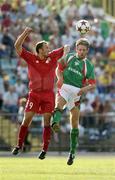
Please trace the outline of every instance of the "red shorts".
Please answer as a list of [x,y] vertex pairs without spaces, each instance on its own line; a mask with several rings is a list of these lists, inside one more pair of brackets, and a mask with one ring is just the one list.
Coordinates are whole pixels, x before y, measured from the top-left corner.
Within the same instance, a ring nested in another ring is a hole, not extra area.
[[31,112],[29,111],[34,112],[40,114],[48,113],[52,113],[54,109],[55,103],[55,99],[54,92],[40,92],[36,93],[34,92],[30,92],[29,95],[25,108],[25,112]]

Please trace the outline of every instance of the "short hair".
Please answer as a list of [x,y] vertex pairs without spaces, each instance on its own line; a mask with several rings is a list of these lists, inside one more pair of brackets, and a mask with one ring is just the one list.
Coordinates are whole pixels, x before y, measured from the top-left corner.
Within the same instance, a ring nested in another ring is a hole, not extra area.
[[88,40],[85,38],[80,38],[80,39],[76,41],[76,46],[80,45],[84,45],[85,46],[88,48],[89,48],[90,44]]
[[47,42],[43,40],[43,41],[38,42],[36,45],[36,52],[39,53],[39,48],[40,50],[43,46],[43,44],[49,44]]

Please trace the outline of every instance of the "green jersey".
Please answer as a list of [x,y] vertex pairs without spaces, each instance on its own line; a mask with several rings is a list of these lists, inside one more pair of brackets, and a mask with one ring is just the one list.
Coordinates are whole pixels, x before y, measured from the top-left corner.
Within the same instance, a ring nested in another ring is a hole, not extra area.
[[[78,87],[80,88],[84,86],[84,82],[86,79],[90,82],[95,83],[95,79],[94,68],[93,64],[91,64],[90,60],[86,58],[81,60],[77,55],[73,53],[69,53],[65,58],[63,62],[65,65],[65,69],[63,70],[64,84],[68,84],[73,86]],[[60,62],[61,64],[61,59]]]

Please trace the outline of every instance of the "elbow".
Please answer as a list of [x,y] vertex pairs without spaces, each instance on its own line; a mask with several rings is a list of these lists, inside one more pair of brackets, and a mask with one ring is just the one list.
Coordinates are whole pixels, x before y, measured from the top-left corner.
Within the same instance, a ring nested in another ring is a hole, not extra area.
[[14,46],[17,51],[18,48],[17,43],[15,43]]
[[19,43],[15,42],[14,46],[16,50],[16,52],[20,55],[22,51],[22,47],[20,47]]
[[19,48],[18,47],[18,43],[16,41],[14,45],[15,49]]
[[21,53],[22,49],[22,44],[18,41],[17,40],[14,44],[14,46],[16,50],[18,53],[19,55]]

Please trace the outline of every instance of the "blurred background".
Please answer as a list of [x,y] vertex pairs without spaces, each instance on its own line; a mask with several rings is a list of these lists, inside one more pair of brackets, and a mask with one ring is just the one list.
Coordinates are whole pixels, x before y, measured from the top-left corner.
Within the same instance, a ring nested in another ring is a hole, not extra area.
[[[35,44],[43,39],[49,42],[51,50],[67,44],[71,45],[71,51],[73,51],[75,47],[75,42],[80,36],[75,27],[76,22],[81,19],[85,19],[89,21],[92,27],[90,32],[85,36],[90,42],[91,46],[88,55],[95,67],[95,71],[97,84],[96,90],[92,90],[83,98],[83,102],[81,104],[81,113],[79,129],[80,129],[79,151],[115,151],[115,75],[115,0],[37,0],[27,0],[23,1],[17,0],[1,0],[0,3],[0,78],[0,151],[11,151],[12,147],[16,144],[17,132],[22,119],[28,91],[28,79],[27,74],[28,72],[26,63],[21,59],[17,55],[14,47],[14,43],[18,35],[23,31],[26,26],[32,27],[34,31],[26,40],[24,44],[25,48],[34,52],[35,52]],[[52,139],[49,150],[54,151],[68,151],[69,145],[69,133],[70,129],[69,120],[69,114],[67,109],[65,109],[61,123],[61,132],[58,134],[52,134]],[[41,148],[42,138],[42,116],[36,116],[33,121],[26,138],[24,150],[26,152],[31,151],[37,151]]]

